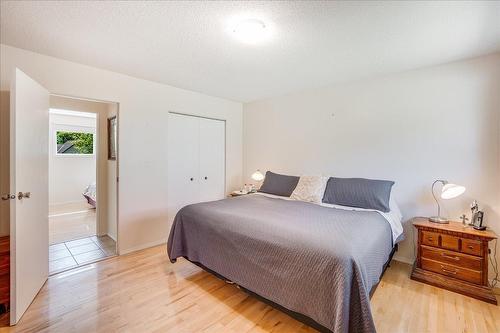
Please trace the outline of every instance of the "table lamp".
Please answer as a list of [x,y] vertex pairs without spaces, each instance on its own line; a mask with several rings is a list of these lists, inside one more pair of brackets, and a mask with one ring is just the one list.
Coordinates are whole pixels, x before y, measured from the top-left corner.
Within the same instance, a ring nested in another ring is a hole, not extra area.
[[260,172],[261,171],[257,169],[251,176],[251,177],[253,180],[258,182],[263,180],[264,179],[264,175]]
[[438,208],[438,215],[429,218],[429,222],[440,223],[449,223],[449,219],[440,215],[440,205],[438,200],[435,195],[434,188],[437,183],[441,183],[442,185],[441,193],[440,197],[443,199],[451,199],[459,196],[465,192],[466,188],[463,186],[455,184],[452,184],[445,180],[436,180],[432,185],[432,194],[437,204]]

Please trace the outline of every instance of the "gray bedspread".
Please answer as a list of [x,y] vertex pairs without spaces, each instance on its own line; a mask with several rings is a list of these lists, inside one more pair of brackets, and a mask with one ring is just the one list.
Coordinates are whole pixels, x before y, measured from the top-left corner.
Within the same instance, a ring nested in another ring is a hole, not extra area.
[[392,248],[392,239],[390,225],[379,213],[335,209],[298,201],[291,201],[255,195],[249,195],[217,201],[190,205],[179,210],[172,226],[168,241],[168,256],[173,263],[177,257],[185,257],[202,265],[253,292],[288,309],[305,315],[334,332],[376,332],[370,309],[369,292],[378,281]]

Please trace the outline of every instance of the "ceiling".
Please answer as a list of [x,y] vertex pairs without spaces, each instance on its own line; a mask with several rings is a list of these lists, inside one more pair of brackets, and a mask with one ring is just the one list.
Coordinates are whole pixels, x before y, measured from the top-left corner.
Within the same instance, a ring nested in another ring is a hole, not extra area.
[[[98,2],[82,1],[38,2],[1,0],[1,43],[64,59],[241,102],[247,102],[375,75],[424,67],[500,51],[500,2],[244,2],[178,2],[112,1]],[[244,44],[235,39],[230,25],[242,18],[255,18],[263,20],[272,35],[266,40],[254,45]]]

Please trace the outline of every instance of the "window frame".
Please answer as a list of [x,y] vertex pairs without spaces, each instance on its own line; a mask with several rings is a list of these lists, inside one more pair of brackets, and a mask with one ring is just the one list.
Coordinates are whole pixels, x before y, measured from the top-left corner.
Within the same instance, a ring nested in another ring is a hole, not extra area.
[[[53,152],[54,156],[64,158],[75,158],[79,157],[88,158],[92,158],[96,156],[96,128],[91,126],[86,126],[72,125],[53,123],[52,125],[53,129],[52,138],[52,142],[51,146],[53,147]],[[58,153],[57,144],[57,132],[66,132],[87,133],[92,134],[93,140],[93,154],[70,154]]]

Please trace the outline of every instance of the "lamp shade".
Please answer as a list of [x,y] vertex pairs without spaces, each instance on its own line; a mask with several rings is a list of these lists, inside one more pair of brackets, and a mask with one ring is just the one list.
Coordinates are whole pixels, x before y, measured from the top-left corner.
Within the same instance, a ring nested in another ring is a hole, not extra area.
[[258,170],[254,172],[251,176],[251,178],[255,181],[262,181],[264,179],[264,175],[259,171],[261,170]]
[[461,195],[465,192],[466,188],[463,186],[455,184],[447,183],[442,187],[441,196],[442,199],[451,199],[457,197]]

